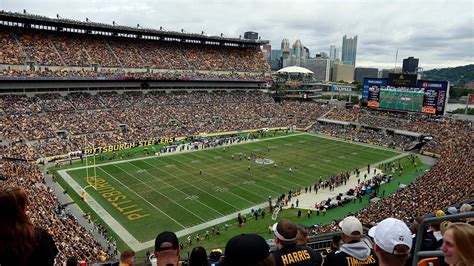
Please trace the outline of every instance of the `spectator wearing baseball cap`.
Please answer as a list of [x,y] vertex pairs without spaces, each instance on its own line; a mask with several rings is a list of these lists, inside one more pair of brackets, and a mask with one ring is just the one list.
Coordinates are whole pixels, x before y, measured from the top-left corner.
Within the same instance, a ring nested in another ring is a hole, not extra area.
[[297,226],[292,222],[288,220],[283,219],[274,225],[273,228],[277,250],[272,252],[273,257],[277,266],[292,266],[321,265],[317,258],[317,253],[306,245],[297,246]]
[[254,234],[242,234],[233,237],[226,243],[225,253],[224,266],[239,266],[243,265],[252,266],[274,266],[275,262],[273,258],[270,254],[270,248],[266,241],[261,236]]
[[179,261],[179,252],[180,252],[178,239],[175,233],[167,231],[159,233],[155,240],[155,249],[154,253],[157,260],[157,266],[174,266],[178,265]]
[[361,222],[355,216],[348,216],[338,224],[342,231],[341,233],[341,237],[344,243],[341,246],[339,250],[333,253],[327,255],[324,261],[324,266],[336,266],[345,265],[349,266],[356,265],[363,265],[374,266],[378,265],[378,261],[373,250],[365,243],[361,241],[363,230]]
[[376,255],[379,260],[379,265],[384,266],[392,266],[405,265],[406,260],[410,257],[410,252],[412,245],[412,234],[410,230],[403,221],[393,218],[387,218],[379,223],[375,228],[374,233],[374,250]]
[[453,214],[457,214],[458,212],[457,208],[453,206],[449,206],[447,210],[448,214],[453,215]]

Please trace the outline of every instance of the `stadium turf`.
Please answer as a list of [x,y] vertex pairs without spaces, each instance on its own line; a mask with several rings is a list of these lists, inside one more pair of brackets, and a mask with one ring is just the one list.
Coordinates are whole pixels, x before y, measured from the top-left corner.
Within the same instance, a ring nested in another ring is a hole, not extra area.
[[[270,194],[275,198],[283,193],[313,184],[319,176],[327,177],[341,171],[352,171],[357,167],[363,169],[369,164],[376,163],[393,157],[400,154],[394,151],[338,141],[308,134],[300,134],[252,142],[240,145],[228,146],[225,151],[223,147],[194,152],[176,154],[168,156],[156,156],[129,161],[125,160],[97,166],[96,171],[98,177],[97,183],[93,182],[97,189],[87,187],[86,191],[122,226],[140,242],[146,242],[154,239],[158,232],[165,230],[178,231],[266,202]],[[67,169],[68,174],[82,187],[87,186],[86,169]],[[261,165],[245,158],[239,159],[241,154],[247,157],[252,153],[273,160],[272,164]],[[89,166],[89,175],[93,175],[93,171]]]
[[420,92],[402,91],[384,90],[380,90],[380,100],[379,100],[381,108],[401,110],[414,111],[421,112],[422,110],[423,101],[424,93]]

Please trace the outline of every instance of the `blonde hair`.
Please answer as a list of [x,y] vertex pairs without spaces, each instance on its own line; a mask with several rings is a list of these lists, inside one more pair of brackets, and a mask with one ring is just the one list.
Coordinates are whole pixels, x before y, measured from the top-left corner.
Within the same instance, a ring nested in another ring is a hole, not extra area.
[[452,223],[448,226],[447,230],[451,230],[456,247],[458,251],[458,255],[462,262],[463,263],[459,265],[474,265],[474,253],[472,252],[474,249],[474,226],[466,223],[456,222],[457,223]]

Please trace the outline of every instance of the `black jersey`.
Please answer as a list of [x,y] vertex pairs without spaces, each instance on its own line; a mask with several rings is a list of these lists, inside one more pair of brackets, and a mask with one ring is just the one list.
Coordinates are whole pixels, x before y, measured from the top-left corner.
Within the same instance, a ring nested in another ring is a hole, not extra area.
[[314,250],[309,247],[305,246],[293,246],[289,247],[284,247],[281,249],[272,252],[272,254],[275,259],[276,266],[284,266],[288,265],[295,266],[310,266],[321,265],[320,256],[317,256],[317,254]]

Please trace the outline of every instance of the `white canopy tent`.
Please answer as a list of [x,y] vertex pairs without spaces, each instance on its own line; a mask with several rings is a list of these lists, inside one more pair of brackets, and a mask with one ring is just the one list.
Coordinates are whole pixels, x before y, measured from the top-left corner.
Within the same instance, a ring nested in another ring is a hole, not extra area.
[[298,74],[313,74],[315,73],[310,70],[302,67],[294,66],[290,66],[281,69],[277,71],[277,73],[281,73]]

